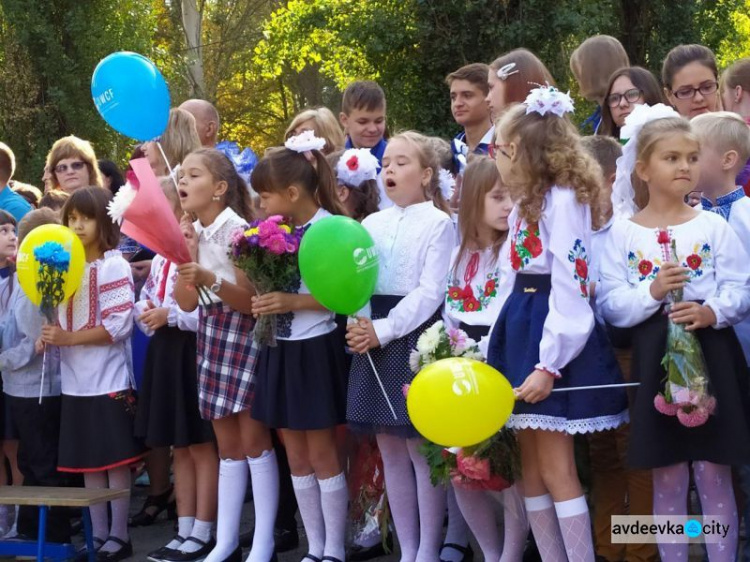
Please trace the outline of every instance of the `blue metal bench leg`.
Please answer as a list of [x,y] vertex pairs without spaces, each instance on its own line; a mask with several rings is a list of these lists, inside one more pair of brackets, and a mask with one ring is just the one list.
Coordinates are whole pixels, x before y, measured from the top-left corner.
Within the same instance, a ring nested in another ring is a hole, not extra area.
[[88,562],[96,562],[96,554],[94,548],[92,525],[90,511],[88,507],[84,507],[82,510],[82,517],[86,547],[87,550]]
[[43,505],[39,507],[39,524],[38,535],[37,558],[37,562],[44,562],[44,557],[46,538],[46,527],[48,510],[47,506]]

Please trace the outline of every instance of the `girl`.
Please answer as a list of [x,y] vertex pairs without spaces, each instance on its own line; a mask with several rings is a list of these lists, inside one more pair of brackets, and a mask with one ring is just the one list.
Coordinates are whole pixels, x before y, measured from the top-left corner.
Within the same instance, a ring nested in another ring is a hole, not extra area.
[[626,117],[632,112],[635,104],[644,104],[653,105],[665,102],[661,88],[656,78],[650,71],[640,67],[626,67],[618,70],[611,76],[602,108],[602,121],[598,134],[612,136],[619,139],[620,135],[620,128],[624,125]]
[[[251,406],[257,350],[253,344],[252,332],[251,299],[256,292],[242,271],[234,267],[228,256],[232,233],[239,228],[244,228],[251,216],[249,192],[228,158],[215,149],[199,149],[188,156],[182,163],[178,190],[184,215],[181,223],[194,262],[179,266],[174,298],[182,310],[191,312],[200,304],[196,287],[201,287],[210,303],[200,306],[197,345],[199,404],[202,418],[211,421],[217,440],[220,460],[218,495],[218,517],[216,546],[196,537],[186,540],[180,550],[184,552],[192,550],[188,542],[200,546],[195,557],[209,555],[204,559],[209,562],[236,561],[242,559],[239,544],[239,525],[250,465],[254,498],[256,525],[249,562],[267,562],[274,559],[273,525],[278,503],[278,477],[276,461],[268,429],[248,415]],[[189,213],[197,215],[197,221],[192,222]]]
[[338,199],[344,207],[347,215],[360,222],[369,215],[378,211],[380,200],[377,178],[379,164],[376,158],[367,149],[349,149],[331,154],[326,158],[336,174]]
[[[308,539],[308,553],[303,557],[311,562],[323,560],[338,562],[344,561],[348,492],[336,444],[335,427],[345,421],[346,373],[343,338],[336,327],[333,313],[323,308],[310,294],[301,280],[298,286],[253,297],[253,314],[277,314],[277,347],[261,347],[257,374],[258,380],[252,416],[271,427],[280,429],[286,447],[295,495]],[[324,141],[308,133],[287,140],[285,147],[270,150],[252,171],[251,182],[260,197],[260,206],[266,214],[287,216],[296,226],[306,228],[333,214],[344,214],[336,194],[336,179],[322,151]]]
[[663,62],[662,71],[662,82],[667,99],[683,117],[690,118],[703,113],[717,111],[719,107],[718,84],[718,72],[715,57],[712,51],[704,46],[695,44],[678,46],[669,51]]
[[49,170],[51,177],[51,189],[60,189],[70,194],[80,188],[90,186],[102,186],[103,184],[96,156],[92,146],[89,142],[72,135],[56,140],[46,158],[45,172]]
[[522,459],[526,511],[543,560],[572,560],[594,560],[588,508],[576,473],[573,450],[573,434],[616,428],[627,418],[625,394],[618,390],[579,391],[551,394],[552,389],[617,382],[622,379],[611,349],[605,346],[606,336],[594,330],[594,318],[589,302],[588,255],[592,225],[599,227],[600,172],[589,156],[583,152],[578,134],[564,115],[573,109],[570,97],[549,86],[533,90],[524,104],[512,108],[499,120],[495,148],[497,168],[516,205],[510,216],[509,252],[502,255],[503,292],[510,293],[491,332],[487,362],[505,374],[515,389],[517,403],[507,426],[517,430]]
[[[190,536],[206,544],[211,541],[213,523],[216,516],[216,489],[218,477],[218,460],[211,423],[200,418],[196,368],[196,333],[198,326],[198,311],[186,312],[180,309],[174,299],[174,288],[177,278],[177,266],[160,256],[156,256],[151,265],[151,271],[141,292],[141,298],[136,304],[136,322],[143,333],[151,337],[146,358],[143,383],[139,395],[140,401],[135,423],[136,433],[151,449],[163,449],[167,458],[167,483],[168,473],[169,446],[173,447],[175,482],[175,493],[177,501],[178,529],[177,536],[164,547],[149,554],[149,558],[158,560],[173,556]],[[171,178],[162,178],[161,185],[179,221],[182,214],[179,198]],[[190,541],[189,546],[197,546],[197,541]],[[166,497],[172,491],[168,487]],[[182,555],[181,560],[190,559]]]
[[[157,177],[166,176],[182,162],[188,154],[202,146],[197,132],[195,119],[190,112],[174,107],[170,112],[166,129],[159,141],[152,141],[143,144],[143,151]],[[161,143],[164,157],[159,149],[157,142]]]
[[[503,303],[497,297],[501,282],[499,256],[508,232],[508,217],[513,206],[508,190],[502,183],[494,161],[488,158],[479,158],[469,163],[464,176],[464,190],[459,215],[461,244],[452,251],[443,317],[446,325],[460,328],[476,341],[488,335],[490,326],[498,316]],[[507,562],[518,560],[522,557],[528,531],[522,504],[516,487],[503,494],[505,513],[505,541],[501,543],[497,530],[494,500],[485,492],[455,487],[455,496],[462,513],[482,549],[485,560],[500,560]],[[451,544],[447,539],[444,548]]]
[[[130,489],[129,465],[142,457],[142,446],[133,438],[133,423],[135,408],[130,351],[130,337],[133,326],[133,283],[129,265],[115,249],[119,240],[119,229],[107,215],[107,207],[112,195],[101,187],[87,187],[74,191],[62,210],[62,222],[78,236],[85,250],[86,266],[81,285],[72,298],[59,308],[58,325],[48,324],[42,327],[41,343],[60,347],[62,397],[58,470],[65,472],[83,473],[86,488]],[[132,556],[132,546],[129,540],[127,524],[130,496],[111,502],[111,524],[108,528],[107,505],[101,504],[90,507],[98,560],[113,562]]]
[[[745,317],[750,309],[750,279],[745,269],[749,256],[727,222],[713,213],[695,210],[684,203],[684,196],[695,187],[699,174],[698,163],[700,146],[687,121],[680,118],[663,118],[646,124],[638,135],[636,173],[648,186],[648,204],[630,220],[617,222],[612,227],[601,267],[601,312],[607,321],[618,327],[633,327],[633,378],[641,383],[635,393],[628,460],[635,468],[653,468],[654,515],[686,516],[691,462],[703,512],[729,525],[729,535],[719,544],[706,544],[710,561],[735,560],[738,523],[729,465],[747,463],[750,456],[750,435],[746,421],[747,363],[731,326]],[[672,290],[684,290],[684,300],[669,307],[669,319],[697,335],[705,358],[711,390],[719,407],[703,426],[688,428],[655,410],[654,397],[663,390],[664,369],[661,364],[666,343],[668,320],[663,311]],[[659,542],[662,561],[687,560],[688,544],[668,544]],[[677,256],[664,259],[673,239],[676,244]],[[618,169],[618,173],[630,174],[632,170]]]
[[444,282],[454,241],[453,227],[445,200],[439,190],[437,157],[427,138],[413,131],[394,136],[389,142],[383,160],[383,179],[386,192],[396,205],[367,217],[362,223],[373,238],[379,259],[380,269],[375,294],[371,300],[372,319],[362,318],[348,326],[347,342],[357,354],[370,353],[373,362],[386,387],[389,400],[398,414],[395,421],[374,376],[368,358],[356,354],[351,368],[346,417],[353,429],[376,434],[385,467],[386,487],[401,549],[401,562],[432,562],[439,560],[446,492],[444,488],[431,486],[428,463],[419,451],[422,439],[410,423],[402,388],[414,378],[407,360],[420,335],[440,318],[440,310],[444,295]]
[[[720,86],[721,98],[724,108],[740,115],[750,126],[750,58],[744,58],[733,63],[722,73]],[[743,187],[746,195],[750,194],[750,159],[741,172],[737,175],[736,184]]]
[[489,65],[488,82],[489,90],[486,100],[488,104],[493,122],[497,119],[505,108],[514,103],[523,102],[532,88],[539,84],[555,84],[553,77],[538,57],[533,53],[525,49],[520,48],[511,51],[501,56]]

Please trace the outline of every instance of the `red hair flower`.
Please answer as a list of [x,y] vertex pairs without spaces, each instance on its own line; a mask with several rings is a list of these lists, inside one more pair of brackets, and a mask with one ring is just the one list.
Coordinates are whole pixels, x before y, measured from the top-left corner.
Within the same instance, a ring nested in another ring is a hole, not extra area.
[[358,170],[359,163],[358,159],[356,155],[352,155],[347,161],[346,164],[349,170],[354,171]]

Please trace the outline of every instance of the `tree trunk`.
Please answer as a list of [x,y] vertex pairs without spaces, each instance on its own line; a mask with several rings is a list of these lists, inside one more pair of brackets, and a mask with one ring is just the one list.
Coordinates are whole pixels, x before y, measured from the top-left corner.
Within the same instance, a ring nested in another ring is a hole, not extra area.
[[[191,97],[196,98],[204,98],[205,92],[202,43],[202,26],[203,4],[203,0],[182,0],[181,3],[183,26],[188,47],[187,62],[188,77],[191,87]],[[200,1],[200,7],[196,3]]]

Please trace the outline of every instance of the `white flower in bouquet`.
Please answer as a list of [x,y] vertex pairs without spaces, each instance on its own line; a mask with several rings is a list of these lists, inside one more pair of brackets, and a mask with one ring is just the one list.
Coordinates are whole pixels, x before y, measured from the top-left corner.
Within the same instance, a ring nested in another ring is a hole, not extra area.
[[409,365],[411,370],[416,373],[420,370],[422,357],[421,353],[417,350],[412,350],[409,359]]
[[418,340],[417,345],[417,349],[421,355],[426,356],[432,354],[439,344],[440,338],[439,334],[430,333],[429,329],[423,333]]
[[114,223],[121,224],[125,213],[133,202],[137,194],[137,192],[129,182],[123,185],[107,206],[108,213]]

